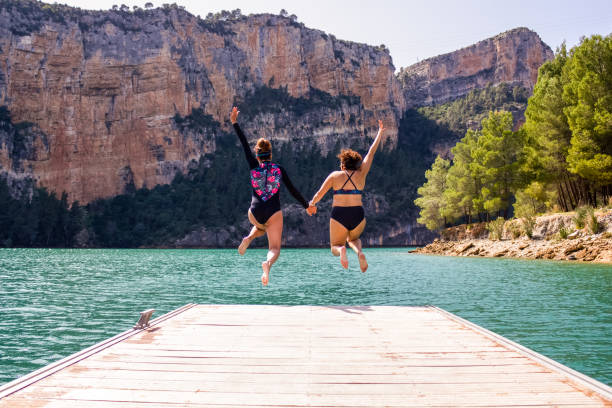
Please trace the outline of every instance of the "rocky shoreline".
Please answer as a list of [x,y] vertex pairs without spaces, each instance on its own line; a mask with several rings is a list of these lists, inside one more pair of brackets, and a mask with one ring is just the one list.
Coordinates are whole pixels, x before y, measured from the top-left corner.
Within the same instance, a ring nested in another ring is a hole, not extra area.
[[[574,229],[575,214],[569,213],[548,215],[537,218],[532,237],[521,236],[517,237],[512,237],[512,223],[519,220],[508,221],[500,240],[489,239],[484,226],[476,224],[469,230],[463,225],[446,230],[442,233],[442,237],[425,246],[412,251],[413,253],[432,254],[456,256],[505,257],[515,258],[578,261],[612,264],[612,210],[603,210],[596,214],[600,229],[598,233],[589,233],[588,228]],[[559,233],[564,230],[568,235]]]

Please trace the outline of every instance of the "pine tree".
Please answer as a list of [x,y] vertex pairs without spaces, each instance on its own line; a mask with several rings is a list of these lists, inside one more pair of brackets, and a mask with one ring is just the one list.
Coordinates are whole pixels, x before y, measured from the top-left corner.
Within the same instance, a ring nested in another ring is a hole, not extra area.
[[468,130],[466,134],[451,150],[453,157],[452,165],[449,170],[446,180],[446,189],[443,194],[443,200],[445,205],[442,211],[443,215],[453,220],[463,217],[468,224],[472,222],[472,217],[479,212],[476,208],[474,201],[481,187],[479,178],[475,177],[470,168],[471,163],[473,162],[472,153],[477,145],[478,133],[472,130]]
[[417,206],[421,208],[417,222],[423,224],[430,230],[438,230],[446,224],[446,220],[442,214],[442,208],[444,207],[443,198],[443,193],[446,188],[446,178],[450,165],[450,161],[437,156],[430,170],[425,171],[426,182],[423,186],[419,187],[417,191],[419,197],[414,201]]
[[[554,202],[540,203],[538,205],[550,208],[556,201],[564,211],[568,211],[576,207],[581,200],[583,194],[579,177],[569,172],[566,160],[572,135],[564,110],[567,106],[562,97],[564,84],[563,69],[569,59],[565,44],[562,44],[553,60],[545,63],[540,68],[532,97],[528,100],[528,106],[525,113],[526,121],[524,127],[526,132],[525,153],[526,158],[522,170],[526,176],[525,185],[529,185],[531,181],[547,184],[555,187],[557,193]],[[524,190],[525,195],[534,198],[530,191]]]
[[516,200],[513,206],[515,216],[519,218],[529,218],[545,212],[550,208],[549,203],[553,200],[553,196],[557,193],[548,189],[546,184],[536,181],[534,181],[524,188],[516,192]]
[[[572,49],[571,56],[563,71],[566,81],[563,94],[563,101],[568,106],[564,109],[572,134],[571,145],[567,159],[570,171],[589,181],[593,187],[606,187],[604,194],[609,194],[612,183],[612,34],[605,37],[595,35],[583,40],[580,45]],[[595,193],[589,196],[590,204],[595,205],[597,201]]]
[[509,209],[513,192],[521,180],[519,171],[524,139],[524,132],[520,130],[516,132],[512,130],[513,126],[512,114],[508,112],[490,112],[488,118],[482,121],[482,131],[477,143],[477,147],[472,153],[473,159],[472,170],[478,177],[482,177],[482,185],[479,196],[475,201],[489,214],[502,213],[506,219],[509,214]]

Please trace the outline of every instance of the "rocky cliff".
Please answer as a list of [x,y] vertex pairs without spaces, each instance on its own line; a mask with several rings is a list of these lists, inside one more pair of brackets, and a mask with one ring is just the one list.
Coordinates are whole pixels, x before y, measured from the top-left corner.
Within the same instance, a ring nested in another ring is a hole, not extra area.
[[483,88],[489,84],[496,85],[502,83],[521,86],[532,90],[537,78],[538,68],[545,62],[553,58],[553,53],[549,46],[544,43],[536,33],[526,28],[516,28],[457,51],[427,59],[402,69],[399,74],[407,107],[414,106],[440,104],[464,95],[474,89]]
[[[122,193],[130,185],[138,187],[169,183],[178,171],[183,172],[203,154],[215,152],[215,142],[220,133],[228,130],[227,115],[233,103],[241,103],[245,111],[243,117],[253,137],[265,136],[276,140],[318,144],[323,151],[339,143],[362,143],[380,117],[389,125],[387,136],[394,144],[404,100],[387,50],[338,40],[320,31],[306,28],[293,18],[271,15],[243,16],[236,12],[201,19],[176,6],[147,10],[86,11],[28,0],[18,2],[3,0],[0,4],[0,104],[9,110],[12,124],[29,123],[34,128],[21,155],[13,146],[24,143],[8,131],[0,139],[0,164],[3,172],[17,176],[30,175],[41,185],[58,192],[67,191],[70,200],[85,202]],[[263,106],[244,106],[248,103],[257,104],[268,89],[275,89],[294,101],[317,99],[318,103],[305,108],[278,106],[271,110]],[[186,117],[193,119],[194,114],[210,126],[184,126]]]
[[[468,91],[502,83],[520,86],[527,94],[534,85],[539,65],[553,54],[533,31],[516,29],[455,52],[402,69],[397,76],[387,49],[339,40],[323,32],[307,28],[293,16],[267,14],[244,16],[237,10],[199,18],[174,5],[151,9],[89,11],[31,0],[0,0],[0,182],[6,181],[11,195],[31,197],[33,183],[60,194],[67,193],[67,202],[89,203],[82,227],[93,228],[80,245],[137,245],[202,246],[230,245],[249,228],[247,224],[229,228],[213,224],[208,202],[196,217],[184,217],[179,233],[168,226],[174,218],[166,215],[161,223],[141,216],[120,221],[121,208],[147,208],[155,212],[172,211],[178,204],[160,205],[170,196],[160,185],[181,190],[175,199],[205,200],[198,190],[205,189],[207,196],[238,197],[239,175],[219,163],[241,160],[227,118],[232,104],[241,107],[240,121],[251,139],[270,137],[284,162],[309,157],[293,170],[308,197],[318,186],[317,182],[337,163],[330,153],[347,146],[363,150],[374,135],[377,119],[383,119],[388,130],[377,166],[386,171],[370,174],[365,206],[368,213],[368,231],[363,240],[370,245],[418,245],[434,237],[416,222],[416,210],[412,203],[423,174],[439,150],[452,145],[461,132],[453,132],[417,110],[406,109],[416,105],[435,104],[465,95]],[[325,210],[316,219],[303,220],[303,211],[288,204],[286,244],[314,246],[327,241]],[[118,235],[118,224],[131,240],[108,241]],[[224,185],[204,180],[210,175],[222,175]],[[187,173],[186,182],[171,183]],[[145,200],[154,185],[160,188]],[[236,221],[237,207],[229,214]],[[98,198],[110,198],[95,205]],[[191,214],[194,205],[183,210]]]

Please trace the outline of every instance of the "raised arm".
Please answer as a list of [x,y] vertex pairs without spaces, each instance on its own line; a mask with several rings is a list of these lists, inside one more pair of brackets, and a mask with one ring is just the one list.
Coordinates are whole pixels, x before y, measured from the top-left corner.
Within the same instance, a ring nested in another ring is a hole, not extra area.
[[360,169],[364,176],[365,177],[368,173],[371,167],[374,156],[382,139],[382,134],[385,129],[383,123],[380,119],[379,122],[379,129],[375,139],[370,148],[368,152],[362,162]]
[[237,122],[237,117],[239,113],[238,108],[234,106],[230,114],[230,120],[237,135],[241,143],[244,150],[246,159],[251,169],[258,167],[259,163],[255,157],[249,146],[245,136]]
[[317,192],[313,197],[309,204],[311,205],[309,206],[316,206],[316,205],[324,196],[327,192],[332,186],[333,180],[332,176],[333,172],[325,179],[325,180],[318,191]]

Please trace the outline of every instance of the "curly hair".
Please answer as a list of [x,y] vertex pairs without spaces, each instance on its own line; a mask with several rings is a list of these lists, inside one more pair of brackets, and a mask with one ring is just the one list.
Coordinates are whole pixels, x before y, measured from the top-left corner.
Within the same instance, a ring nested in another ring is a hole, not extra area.
[[345,169],[350,170],[356,170],[360,168],[362,160],[362,156],[357,152],[353,150],[349,149],[342,149],[341,153],[337,156],[340,160]]
[[272,147],[270,141],[264,138],[260,138],[257,142],[255,148],[255,152],[258,157],[265,158],[269,158],[271,154]]

